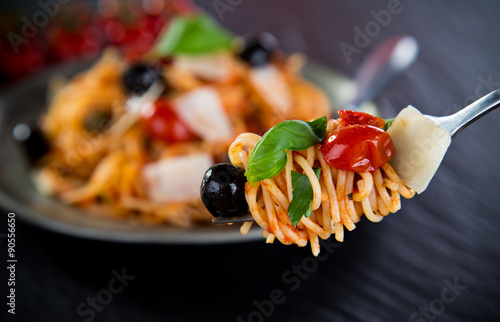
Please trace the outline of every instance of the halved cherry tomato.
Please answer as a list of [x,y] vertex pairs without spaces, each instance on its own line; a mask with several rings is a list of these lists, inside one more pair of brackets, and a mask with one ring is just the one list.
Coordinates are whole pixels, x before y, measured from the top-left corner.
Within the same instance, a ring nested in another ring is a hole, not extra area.
[[390,160],[395,151],[390,135],[382,129],[370,125],[360,124],[336,128],[324,141],[321,145],[320,149],[324,157],[328,164],[337,169],[346,170],[357,172],[373,171],[379,168]]
[[379,128],[383,128],[385,124],[385,120],[367,113],[355,111],[345,110],[339,110],[338,113],[342,120],[344,126],[348,125],[363,124],[374,126]]
[[141,122],[144,128],[152,137],[163,140],[169,143],[183,142],[192,140],[196,138],[196,136],[178,116],[167,100],[158,100],[144,107],[141,113]]

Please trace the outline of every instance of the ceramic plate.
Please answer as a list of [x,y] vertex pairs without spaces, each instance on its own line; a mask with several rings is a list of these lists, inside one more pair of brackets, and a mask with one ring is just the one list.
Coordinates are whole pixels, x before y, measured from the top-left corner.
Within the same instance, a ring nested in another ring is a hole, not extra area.
[[[63,204],[54,199],[46,197],[38,193],[31,181],[29,164],[24,156],[23,152],[13,139],[11,135],[13,127],[20,122],[33,123],[39,117],[46,107],[46,91],[49,80],[56,75],[62,75],[69,77],[89,67],[90,63],[56,66],[33,78],[3,90],[0,95],[0,203],[7,211],[16,213],[18,217],[28,222],[53,231],[79,237],[112,241],[142,243],[193,244],[228,243],[253,241],[262,238],[259,228],[252,229],[245,237],[239,233],[239,225],[230,226],[224,225],[207,225],[187,229],[168,226],[147,226],[143,224],[97,216]],[[322,66],[310,63],[303,70],[304,77],[321,87],[328,95],[333,106],[341,106],[353,95],[355,88],[351,80]]]

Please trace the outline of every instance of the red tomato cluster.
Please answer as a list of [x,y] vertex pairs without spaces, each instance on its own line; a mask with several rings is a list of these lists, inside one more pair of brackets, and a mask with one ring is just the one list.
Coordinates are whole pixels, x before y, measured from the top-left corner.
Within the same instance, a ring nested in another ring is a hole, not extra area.
[[320,149],[325,159],[332,167],[343,170],[347,170],[358,172],[372,171],[379,168],[390,160],[395,151],[390,135],[382,129],[385,123],[383,119],[371,115],[366,113],[340,110],[339,113],[342,119],[339,127],[327,136],[325,140],[321,145]]
[[[34,73],[46,66],[53,63],[70,60],[78,60],[97,56],[100,51],[107,46],[112,45],[121,48],[125,57],[130,60],[137,59],[150,49],[159,33],[173,14],[196,10],[189,0],[147,0],[139,1],[99,0],[95,9],[86,1],[80,0],[63,4],[50,8],[40,8],[40,12],[31,13],[25,13],[21,15],[0,15],[0,35],[0,85],[8,83]],[[40,17],[47,17],[45,24],[40,22]]]

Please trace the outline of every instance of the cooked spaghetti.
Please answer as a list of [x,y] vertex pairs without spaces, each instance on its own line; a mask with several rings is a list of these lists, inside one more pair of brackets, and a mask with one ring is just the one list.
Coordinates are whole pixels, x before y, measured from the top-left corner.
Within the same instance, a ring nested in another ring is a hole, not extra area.
[[[324,114],[330,109],[326,97],[318,88],[299,77],[301,62],[297,55],[286,59],[283,55],[275,55],[263,66],[254,67],[239,58],[234,46],[214,53],[199,55],[170,54],[165,57],[145,57],[141,63],[151,65],[163,80],[163,87],[152,86],[142,95],[134,95],[123,86],[123,75],[135,64],[126,60],[115,50],[109,49],[93,67],[77,76],[53,93],[48,111],[41,120],[41,127],[51,146],[49,153],[40,163],[34,180],[40,190],[65,202],[99,214],[123,218],[133,218],[152,223],[168,223],[186,228],[195,222],[210,220],[210,216],[202,205],[199,195],[199,185],[205,168],[226,158],[228,147],[238,134],[249,131],[262,133],[279,121],[292,118],[313,118]],[[147,114],[153,104],[171,119],[166,120]]]
[[[339,242],[344,241],[344,227],[351,232],[364,214],[371,222],[380,222],[387,214],[397,212],[401,206],[400,197],[412,198],[415,192],[404,184],[390,165],[386,163],[379,168],[372,171],[357,172],[337,169],[328,164],[320,149],[319,143],[301,151],[287,151],[287,162],[285,167],[277,176],[251,184],[247,182],[245,186],[245,195],[251,213],[256,222],[263,230],[263,235],[268,243],[273,243],[276,237],[283,244],[296,244],[302,247],[310,243],[313,253],[316,257],[320,252],[319,239],[327,239],[332,233]],[[306,174],[313,189],[312,214],[307,218],[303,217],[295,228],[287,211],[293,198],[291,171]],[[262,138],[257,134],[245,133],[238,136],[229,148],[229,156],[232,164],[247,170],[250,156],[257,142]],[[326,131],[327,135],[333,132],[344,120],[329,120]],[[253,222],[245,222],[241,228],[241,233],[246,234]],[[313,166],[321,169],[321,174],[318,179],[313,170]]]

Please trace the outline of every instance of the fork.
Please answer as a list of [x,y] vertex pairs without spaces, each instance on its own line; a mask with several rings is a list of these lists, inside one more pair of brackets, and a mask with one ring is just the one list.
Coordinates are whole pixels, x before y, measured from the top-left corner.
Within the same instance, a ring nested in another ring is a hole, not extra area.
[[[430,120],[449,134],[453,138],[465,128],[489,112],[500,106],[500,89],[497,89],[467,106],[459,111],[451,115],[439,117],[435,116],[425,115]],[[240,216],[230,217],[219,217],[211,219],[213,223],[224,223],[229,224],[233,223],[254,221],[254,220],[251,214],[244,214]]]

